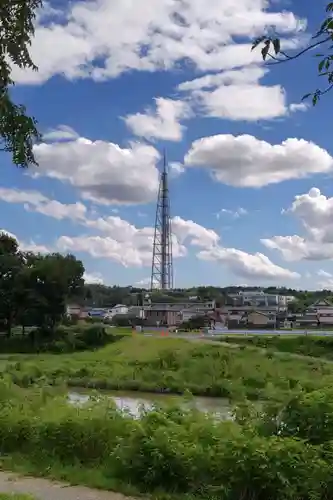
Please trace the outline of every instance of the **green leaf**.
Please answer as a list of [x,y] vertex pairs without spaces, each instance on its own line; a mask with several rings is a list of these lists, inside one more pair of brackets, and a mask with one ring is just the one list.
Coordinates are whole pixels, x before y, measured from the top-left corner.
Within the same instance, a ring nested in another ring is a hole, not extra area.
[[324,65],[326,61],[324,58],[319,64],[318,67],[319,72],[323,72],[322,71],[324,67]]
[[327,5],[326,10],[328,12],[333,11],[333,2],[331,2]]
[[279,54],[280,50],[281,50],[281,46],[280,39],[279,40],[278,38],[273,40],[273,44],[274,50],[276,55]]
[[270,47],[270,42],[268,39],[265,43],[265,47],[261,50],[261,55],[262,53],[263,60],[266,60]]
[[266,37],[264,36],[260,36],[262,37],[257,38],[253,43],[251,50],[252,52],[256,47],[257,49],[258,45],[264,41]]

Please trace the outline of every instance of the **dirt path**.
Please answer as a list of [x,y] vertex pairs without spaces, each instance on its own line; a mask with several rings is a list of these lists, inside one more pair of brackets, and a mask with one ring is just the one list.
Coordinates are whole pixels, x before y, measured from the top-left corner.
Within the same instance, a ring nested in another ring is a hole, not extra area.
[[135,500],[134,498],[128,497],[121,494],[107,491],[96,490],[81,486],[71,486],[65,483],[56,482],[45,479],[29,477],[23,477],[13,473],[0,471],[0,493],[27,493],[32,495],[38,500]]

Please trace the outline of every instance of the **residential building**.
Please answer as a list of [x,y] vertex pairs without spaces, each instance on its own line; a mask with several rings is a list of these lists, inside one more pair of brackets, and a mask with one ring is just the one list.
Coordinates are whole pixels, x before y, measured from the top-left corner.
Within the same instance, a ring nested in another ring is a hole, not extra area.
[[304,315],[297,315],[296,320],[298,324],[303,326],[318,325],[333,325],[333,305],[327,300],[323,299],[317,301],[309,307],[305,311]]
[[294,297],[275,294],[271,294],[258,290],[256,291],[241,291],[236,294],[230,294],[227,296],[226,305],[228,307],[247,307],[249,306],[259,311],[266,312],[267,308],[274,310],[276,312],[286,311],[290,302],[295,299]]
[[144,306],[144,313],[148,323],[155,326],[160,325],[176,326],[191,319],[196,316],[205,316],[209,313],[215,310],[216,301],[198,302],[191,301],[193,302],[171,303],[152,304],[151,306]]
[[244,328],[251,329],[270,328],[275,328],[277,325],[277,316],[275,312],[271,313],[254,310],[247,312],[242,316],[237,315],[229,315],[227,322],[228,329]]

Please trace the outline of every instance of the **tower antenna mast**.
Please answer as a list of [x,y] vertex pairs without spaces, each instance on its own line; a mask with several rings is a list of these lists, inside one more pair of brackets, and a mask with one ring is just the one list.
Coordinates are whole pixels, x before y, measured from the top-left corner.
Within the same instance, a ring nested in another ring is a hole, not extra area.
[[168,180],[168,174],[166,154],[164,150],[163,159],[163,166],[160,178],[156,210],[155,225],[153,247],[152,267],[151,278],[151,290],[167,290],[173,288],[173,266],[172,243],[172,234],[170,210],[170,202]]

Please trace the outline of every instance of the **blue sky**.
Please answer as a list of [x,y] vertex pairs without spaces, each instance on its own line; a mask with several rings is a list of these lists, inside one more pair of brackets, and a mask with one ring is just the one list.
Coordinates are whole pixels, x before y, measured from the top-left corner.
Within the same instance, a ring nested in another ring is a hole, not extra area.
[[265,66],[260,59],[260,51],[250,52],[251,40],[274,24],[281,35],[284,48],[292,52],[303,48],[324,17],[325,0],[315,2],[247,0],[209,0],[209,8],[206,0],[147,0],[143,3],[126,0],[96,0],[88,2],[54,2],[46,4],[38,15],[31,55],[40,72],[32,73],[13,67],[14,95],[38,120],[44,142],[34,147],[39,166],[24,172],[12,166],[10,158],[2,154],[3,174],[0,190],[1,228],[17,236],[22,247],[44,252],[51,251],[72,252],[84,261],[88,280],[121,285],[144,283],[149,279],[156,194],[161,151],[166,148],[170,167],[176,286],[245,284],[252,285],[283,285],[299,288],[333,287],[333,190],[332,185],[333,153],[329,128],[331,94],[314,109],[301,101],[302,95],[319,87],[315,57],[311,54],[294,62],[276,66]]

